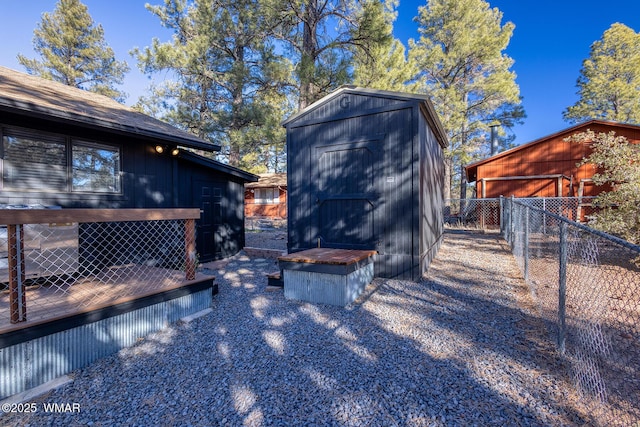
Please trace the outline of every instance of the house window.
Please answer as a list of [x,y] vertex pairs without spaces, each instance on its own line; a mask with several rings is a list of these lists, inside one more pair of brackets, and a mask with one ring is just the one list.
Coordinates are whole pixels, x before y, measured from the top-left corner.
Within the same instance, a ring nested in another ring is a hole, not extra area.
[[118,149],[113,147],[82,141],[74,141],[72,144],[72,191],[92,192],[115,193],[120,192],[120,154]]
[[18,190],[67,191],[67,148],[65,138],[47,135],[36,135],[18,131],[4,131],[3,136],[3,184],[5,189]]
[[4,128],[2,132],[2,185],[5,190],[34,191],[120,193],[121,157],[119,148],[86,141],[70,141],[66,136],[35,132],[24,129]]
[[279,203],[279,188],[275,187],[271,187],[267,188],[256,188],[254,194],[255,204],[275,204]]

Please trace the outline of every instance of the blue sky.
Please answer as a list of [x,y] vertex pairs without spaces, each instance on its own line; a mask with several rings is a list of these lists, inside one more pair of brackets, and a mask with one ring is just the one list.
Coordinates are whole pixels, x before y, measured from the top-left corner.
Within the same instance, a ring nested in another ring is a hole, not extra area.
[[[503,12],[503,22],[512,21],[516,27],[507,52],[515,61],[514,67],[527,115],[525,123],[515,128],[516,144],[521,144],[556,132],[570,125],[561,118],[563,110],[577,101],[576,83],[583,60],[588,57],[591,44],[602,36],[603,32],[616,22],[620,22],[640,32],[640,2],[636,0],[610,0],[606,2],[587,0],[494,0],[489,3]],[[145,2],[160,4],[163,0],[84,0],[94,21],[103,25],[107,42],[115,51],[117,59],[127,61],[131,68],[123,88],[129,95],[128,104],[133,104],[151,82],[137,70],[135,60],[127,53],[134,47],[144,47],[150,45],[152,37],[168,40],[172,34],[160,25],[159,20],[144,8]],[[0,16],[2,20],[0,27],[0,65],[23,71],[16,58],[19,52],[30,58],[36,57],[32,48],[33,30],[40,21],[42,12],[53,12],[57,0],[0,0]],[[419,6],[426,4],[426,0],[400,0],[395,30],[396,36],[406,45],[409,38],[418,39],[417,26],[413,20]]]

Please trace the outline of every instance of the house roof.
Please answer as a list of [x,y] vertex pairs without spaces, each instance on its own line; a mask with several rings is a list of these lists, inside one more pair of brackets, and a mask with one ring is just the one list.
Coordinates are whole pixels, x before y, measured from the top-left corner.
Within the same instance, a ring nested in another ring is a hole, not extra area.
[[266,173],[264,174],[259,174],[259,180],[245,185],[246,188],[253,188],[276,187],[287,187],[287,177],[286,173]]
[[446,133],[441,123],[428,95],[372,89],[352,86],[343,86],[325,97],[324,97],[284,120],[281,124],[285,127],[308,113],[321,107],[331,100],[344,94],[349,94],[364,95],[401,100],[419,102],[422,108],[421,109],[423,114],[429,123],[440,145],[444,148],[448,145]]
[[594,125],[609,126],[613,127],[631,129],[636,131],[640,130],[640,126],[636,125],[600,120],[589,120],[554,133],[499,153],[492,156],[469,164],[464,166],[469,183],[475,181],[477,177],[477,168],[483,165],[514,154],[518,152],[529,148],[535,145],[544,143],[564,135],[568,136],[584,129],[585,130]]
[[210,143],[176,127],[129,108],[108,97],[20,72],[0,66],[0,110],[28,116],[47,119],[90,128],[101,128],[109,131],[128,134],[157,141],[162,140],[173,144],[210,151],[220,151],[220,146]]
[[259,176],[210,158],[205,157],[189,151],[180,151],[178,157],[180,158],[208,168],[234,176],[248,182],[254,182],[258,180]]

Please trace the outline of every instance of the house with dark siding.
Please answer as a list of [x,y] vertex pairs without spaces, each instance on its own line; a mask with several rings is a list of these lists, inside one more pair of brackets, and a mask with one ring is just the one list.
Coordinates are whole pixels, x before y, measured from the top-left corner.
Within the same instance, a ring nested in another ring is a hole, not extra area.
[[[200,208],[202,213],[197,223],[197,251],[201,262],[228,257],[238,252],[244,245],[244,183],[258,180],[257,176],[209,158],[221,148],[175,127],[129,108],[109,98],[0,66],[0,206],[41,205],[68,208]],[[207,155],[196,154],[189,150],[199,150]]]

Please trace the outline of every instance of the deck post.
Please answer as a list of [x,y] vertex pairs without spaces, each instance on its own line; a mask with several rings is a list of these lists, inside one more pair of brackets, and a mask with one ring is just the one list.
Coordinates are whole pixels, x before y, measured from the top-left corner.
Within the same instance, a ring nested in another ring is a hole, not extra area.
[[185,219],[185,266],[186,280],[195,280],[196,270],[196,256],[195,233],[195,219]]
[[17,323],[26,321],[26,300],[25,277],[24,242],[23,225],[7,224],[8,240],[8,256],[9,280],[10,323]]

